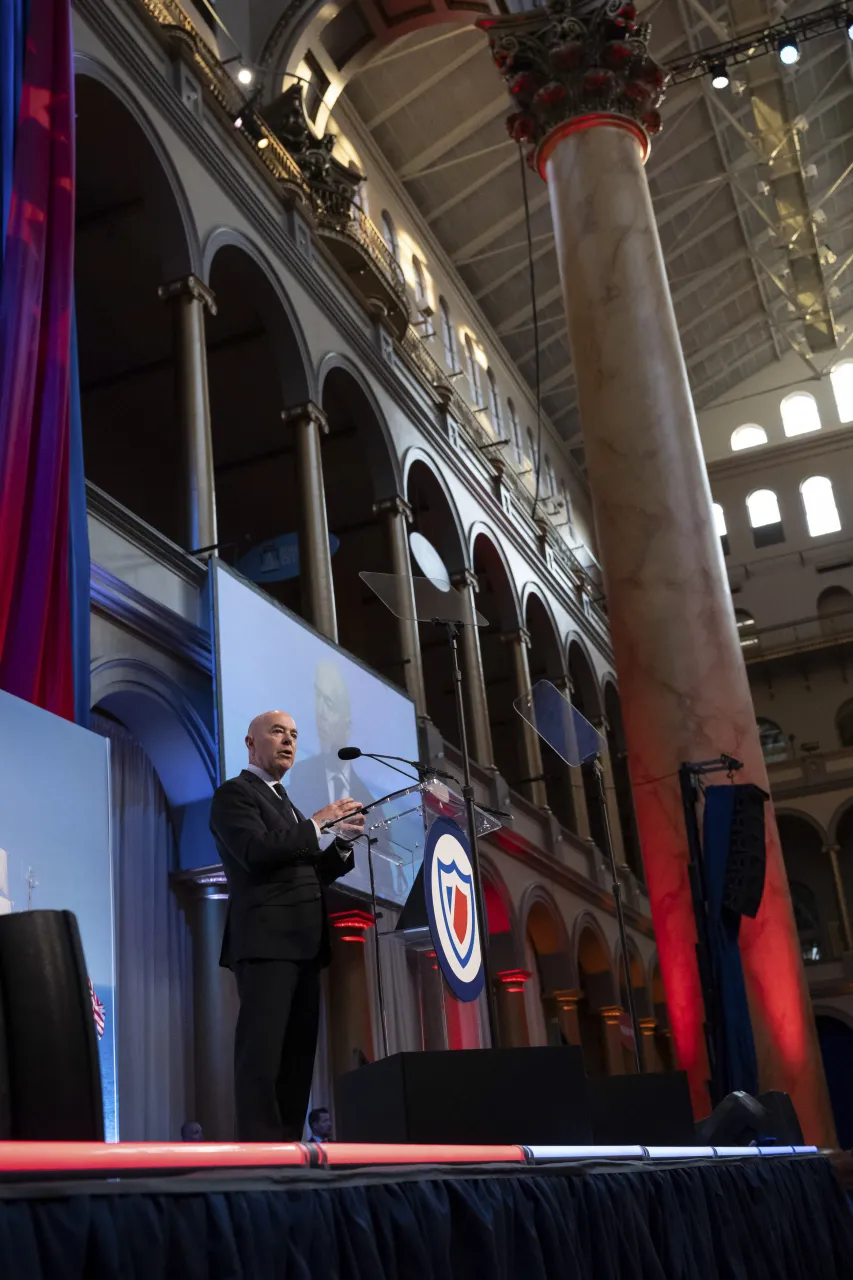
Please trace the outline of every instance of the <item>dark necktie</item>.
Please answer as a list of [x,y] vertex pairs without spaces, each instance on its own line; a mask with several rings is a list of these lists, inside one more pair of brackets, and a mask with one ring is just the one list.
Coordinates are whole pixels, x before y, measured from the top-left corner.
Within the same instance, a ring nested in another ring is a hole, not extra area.
[[279,782],[273,784],[272,789],[279,798],[279,799],[283,801],[289,813],[293,811],[293,805],[285,789],[281,783]]

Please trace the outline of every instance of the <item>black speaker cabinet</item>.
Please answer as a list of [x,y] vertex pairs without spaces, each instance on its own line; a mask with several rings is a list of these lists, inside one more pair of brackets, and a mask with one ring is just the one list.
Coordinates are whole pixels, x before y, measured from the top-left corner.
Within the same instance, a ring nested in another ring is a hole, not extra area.
[[588,1081],[594,1142],[601,1145],[686,1146],[696,1144],[695,1127],[686,1073],[677,1071],[664,1073],[593,1078]]
[[97,1040],[84,959],[75,915],[67,911],[37,910],[0,916],[0,988],[6,1071],[0,1074],[0,1082],[8,1091],[3,1104],[9,1115],[9,1136],[18,1140],[104,1141],[104,1125]]
[[362,1067],[340,1078],[338,1140],[354,1142],[477,1144],[589,1144],[593,1137],[581,1049],[572,1046],[401,1053]]

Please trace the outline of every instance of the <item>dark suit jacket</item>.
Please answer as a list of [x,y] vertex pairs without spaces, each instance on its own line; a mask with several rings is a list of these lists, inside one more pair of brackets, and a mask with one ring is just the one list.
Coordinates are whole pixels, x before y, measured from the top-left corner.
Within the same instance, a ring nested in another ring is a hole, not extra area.
[[330,953],[324,886],[353,869],[353,852],[337,841],[321,853],[313,822],[277,796],[263,780],[246,769],[239,776],[224,783],[216,790],[211,805],[210,826],[227,878],[230,896],[220,963],[231,968],[237,961],[252,959],[308,960],[317,957],[323,966],[329,963]]

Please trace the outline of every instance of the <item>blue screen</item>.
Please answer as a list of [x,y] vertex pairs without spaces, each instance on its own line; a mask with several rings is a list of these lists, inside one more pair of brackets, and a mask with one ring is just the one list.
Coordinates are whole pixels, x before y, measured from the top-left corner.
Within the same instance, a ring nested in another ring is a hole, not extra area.
[[[332,643],[318,635],[239,576],[218,563],[214,565],[214,632],[217,662],[218,735],[223,778],[236,776],[247,764],[246,731],[254,716],[268,710],[280,710],[293,715],[299,732],[297,760],[283,780],[294,805],[308,817],[329,803],[339,786],[362,805],[408,784],[387,765],[362,758],[343,766],[336,756],[340,746],[355,745],[365,752],[390,754],[413,760],[418,758],[416,717],[412,701]],[[404,903],[423,856],[424,833],[418,795],[402,797],[366,818],[376,840],[373,850],[377,894],[393,902]],[[365,893],[370,890],[366,850],[361,840],[356,846],[356,868],[341,883]],[[388,613],[387,626],[397,625]]]
[[118,1140],[115,973],[109,785],[109,744],[104,738],[8,694],[0,692],[0,914],[28,909],[68,910],[76,915],[88,974],[104,1013],[104,1030],[98,1041],[107,1141]]

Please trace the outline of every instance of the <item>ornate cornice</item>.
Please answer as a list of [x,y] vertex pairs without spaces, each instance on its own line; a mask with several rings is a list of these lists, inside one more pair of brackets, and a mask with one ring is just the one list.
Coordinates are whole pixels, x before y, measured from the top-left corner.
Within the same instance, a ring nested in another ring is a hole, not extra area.
[[207,674],[212,673],[213,663],[211,640],[208,632],[190,622],[174,611],[160,604],[116,576],[99,564],[92,562],[90,570],[90,601],[92,609],[172,656],[183,660]]
[[525,148],[529,164],[542,174],[553,144],[568,132],[604,121],[635,133],[647,155],[650,137],[661,129],[659,107],[664,94],[665,72],[648,54],[649,24],[638,23],[636,9],[631,0],[551,0],[547,7],[520,14],[479,19],[476,25],[487,33],[495,63],[518,107],[507,119],[509,134]]

